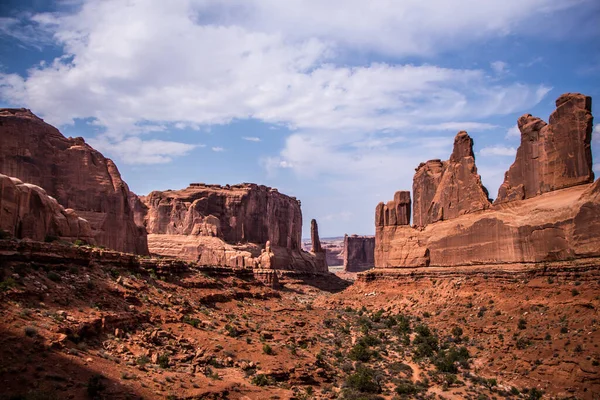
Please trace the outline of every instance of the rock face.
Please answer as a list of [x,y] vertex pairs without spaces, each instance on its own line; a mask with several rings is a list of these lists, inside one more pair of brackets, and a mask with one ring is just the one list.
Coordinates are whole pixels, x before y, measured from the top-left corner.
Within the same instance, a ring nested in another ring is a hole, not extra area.
[[[588,158],[591,128],[590,100],[586,96],[567,94],[557,99],[557,110],[552,114],[549,125],[528,115],[521,117],[518,122],[522,132],[522,145],[500,191],[503,196],[494,205],[490,205],[474,164],[471,139],[463,131],[457,135],[451,159],[439,166],[436,160],[423,164],[417,169],[414,182],[415,194],[415,228],[403,225],[387,226],[376,223],[375,264],[377,268],[486,265],[561,261],[600,256],[600,181],[591,184],[591,154]],[[426,213],[424,203],[432,199]]]
[[148,254],[145,230],[134,223],[133,212],[129,205],[128,198],[131,194],[114,163],[85,143],[82,138],[66,138],[56,129],[25,109],[0,109],[0,172],[8,176],[13,176],[25,182],[40,186],[63,206],[76,211],[79,216],[89,221],[95,242],[99,245],[119,251],[141,254]]
[[386,204],[382,202],[377,205],[375,219],[376,226],[385,226],[410,225],[410,211],[411,203],[410,192],[406,191],[397,191],[394,196],[394,200],[390,201]]
[[344,240],[344,270],[348,272],[359,272],[367,270],[374,267],[375,263],[374,255],[375,247],[375,237],[371,236],[345,235]]
[[319,253],[324,252],[319,237],[317,220],[313,219],[311,221],[311,240],[312,244],[311,248],[311,252],[315,253]]
[[59,238],[70,241],[81,240],[88,244],[95,244],[89,222],[79,217],[74,210],[64,208],[53,198],[47,195],[44,189],[31,184],[24,183],[17,178],[13,178],[0,174],[0,229],[20,239],[27,238],[37,241],[43,241],[51,237]]
[[308,253],[301,249],[302,216],[299,201],[294,198],[280,194],[277,190],[260,185],[246,183],[232,186],[208,185],[196,183],[183,190],[155,191],[140,198],[140,204],[132,199],[136,221],[143,221],[148,232],[149,248],[152,253],[180,258],[206,265],[219,265],[244,268],[287,269],[309,272],[327,272],[325,254],[322,250],[318,237],[316,222],[313,227],[316,241],[313,245],[314,252]]
[[529,114],[525,114],[518,119],[518,126],[521,133],[521,143],[517,151],[516,159],[505,175],[505,179],[499,190],[495,203],[526,199],[548,192],[581,184],[593,182],[594,178],[592,167],[591,139],[593,119],[591,112],[591,98],[580,94],[567,93],[556,99],[556,110],[550,115],[549,124]]
[[378,228],[376,234],[375,263],[378,268],[499,264],[522,263],[571,260],[575,258],[600,257],[600,199],[598,193],[600,182],[550,192],[512,205],[505,204],[497,205],[484,212],[464,215],[455,219],[431,224],[421,230],[401,226]]
[[430,160],[425,163],[421,163],[417,168],[413,180],[413,195],[414,199],[413,208],[413,225],[420,226],[424,226],[432,222],[432,217],[430,213],[430,208],[437,191],[445,167],[445,163],[438,159]]
[[473,142],[470,136],[462,130],[455,137],[453,151],[448,161],[431,160],[419,166],[413,180],[413,191],[415,200],[414,207],[414,225],[422,227],[435,222],[455,218],[464,214],[489,208],[490,202],[486,188],[482,185],[480,177],[477,172],[473,150]]

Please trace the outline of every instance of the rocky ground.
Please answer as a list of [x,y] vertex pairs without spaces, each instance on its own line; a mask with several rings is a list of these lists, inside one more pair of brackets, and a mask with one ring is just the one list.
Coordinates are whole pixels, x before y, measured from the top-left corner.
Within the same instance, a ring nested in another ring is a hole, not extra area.
[[598,398],[600,383],[598,316],[600,285],[597,269],[582,269],[569,274],[546,274],[527,278],[478,275],[448,276],[442,278],[406,276],[402,279],[348,282],[332,275],[307,278],[283,277],[280,291],[265,287],[245,271],[142,267],[128,263],[59,264],[33,260],[18,261],[0,257],[0,381],[3,399],[188,399],[211,398],[250,399],[294,399],[489,398]]

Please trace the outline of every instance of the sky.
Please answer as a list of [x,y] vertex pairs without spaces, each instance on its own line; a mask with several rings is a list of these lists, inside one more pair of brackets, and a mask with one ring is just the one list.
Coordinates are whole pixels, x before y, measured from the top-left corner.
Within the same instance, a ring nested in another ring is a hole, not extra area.
[[[125,181],[135,193],[184,188],[191,182],[226,184],[253,182],[271,186],[302,201],[304,238],[309,236],[310,218],[318,219],[321,238],[351,234],[374,234],[374,210],[378,202],[391,200],[396,190],[411,190],[415,167],[431,158],[449,159],[455,134],[464,129],[473,137],[478,170],[493,199],[521,140],[515,120],[526,112],[547,120],[557,97],[566,92],[579,92],[594,97],[593,112],[598,114],[600,95],[600,1],[594,0],[393,0],[171,0],[3,0],[0,4],[0,107],[27,107],[68,136],[79,136],[116,162]],[[595,173],[600,176],[600,129],[595,125],[592,143]]]

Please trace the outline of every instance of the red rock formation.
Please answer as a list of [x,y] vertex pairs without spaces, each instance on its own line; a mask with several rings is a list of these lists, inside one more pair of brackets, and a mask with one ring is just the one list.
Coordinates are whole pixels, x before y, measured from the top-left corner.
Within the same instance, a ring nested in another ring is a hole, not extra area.
[[488,196],[488,192],[482,184],[481,179],[477,172],[473,150],[473,141],[466,132],[462,131],[456,135],[454,142],[454,148],[449,160],[443,163],[438,160],[432,160],[418,166],[413,182],[413,189],[415,201],[414,212],[414,224],[421,227],[434,222],[455,218],[463,214],[486,209],[491,205]]
[[375,218],[376,226],[385,226],[408,225],[410,224],[410,211],[411,205],[410,192],[406,191],[397,191],[394,196],[394,200],[390,201],[386,204],[382,202],[377,205]]
[[301,250],[302,215],[299,200],[279,193],[276,189],[254,184],[243,184],[223,187],[219,185],[191,184],[188,188],[175,191],[155,191],[139,200],[144,204],[138,204],[133,199],[136,220],[144,222],[149,234],[149,248],[152,253],[182,258],[205,265],[218,265],[255,268],[260,267],[268,269],[288,269],[309,272],[328,272],[323,252],[307,253]]
[[17,178],[13,178],[0,174],[0,229],[9,233],[17,238],[27,238],[38,241],[43,241],[50,237],[55,237],[71,241],[79,239],[88,244],[95,244],[89,222],[79,217],[74,210],[64,208],[53,198],[47,195],[44,189],[31,184],[24,183]]
[[148,233],[156,234],[208,236],[222,238],[225,242],[234,244],[246,242],[264,245],[269,240],[273,246],[280,246],[295,250],[300,248],[301,238],[302,215],[299,203],[296,199],[279,193],[276,189],[254,184],[244,184],[229,186],[195,184],[183,190],[155,191],[140,199],[145,203],[148,212],[142,217],[135,217],[144,220]]
[[556,100],[556,110],[550,115],[549,124],[527,113],[518,119],[518,126],[521,132],[521,143],[517,151],[516,159],[505,175],[505,179],[499,190],[495,203],[526,199],[548,192],[585,183],[593,182],[594,176],[592,169],[591,139],[593,118],[591,112],[591,98],[580,94],[566,93]]
[[345,235],[344,240],[344,270],[348,272],[359,272],[367,270],[374,267],[375,260],[374,259],[375,237],[371,236]]
[[145,231],[134,224],[133,213],[128,203],[129,189],[122,180],[115,164],[84,142],[82,138],[66,138],[55,128],[47,124],[26,109],[0,109],[0,172],[44,188],[46,192],[64,206],[76,210],[78,215],[89,221],[96,243],[115,250],[140,254],[148,254]]
[[413,207],[413,225],[420,226],[424,226],[432,222],[431,218],[430,209],[445,168],[445,164],[438,159],[430,160],[425,163],[421,163],[417,168],[413,180],[413,196],[414,200]]
[[376,231],[375,265],[379,268],[500,264],[558,261],[590,257],[600,257],[600,198],[598,194],[600,182],[550,192],[522,201],[514,205],[502,204],[480,213],[467,214],[451,220],[438,222],[421,229],[406,227],[379,227]]
[[[424,182],[422,191],[414,196],[420,199],[415,210],[415,219],[428,222],[417,229],[405,226],[383,226],[376,224],[375,264],[377,268],[533,263],[568,260],[600,256],[600,182],[588,183],[592,177],[589,150],[591,127],[590,100],[587,96],[567,94],[557,99],[557,110],[552,114],[549,125],[529,115],[520,118],[519,123],[522,133],[522,143],[515,162],[507,174],[497,202],[491,207],[487,201],[487,195],[476,172],[472,151],[472,140],[464,133],[458,133],[451,159],[442,165],[440,179],[435,175],[440,171],[421,164],[415,176],[415,190],[420,191],[419,179]],[[423,199],[428,199],[437,184],[428,214],[423,214]]]
[[311,248],[311,252],[315,253],[319,253],[324,252],[319,238],[318,227],[317,223],[315,219],[311,219],[311,240],[312,244]]

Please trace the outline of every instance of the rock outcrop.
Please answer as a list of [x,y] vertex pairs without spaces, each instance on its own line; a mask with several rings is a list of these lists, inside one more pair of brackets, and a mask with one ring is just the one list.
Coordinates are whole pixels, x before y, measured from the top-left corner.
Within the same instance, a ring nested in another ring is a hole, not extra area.
[[416,172],[413,179],[413,195],[414,199],[413,208],[413,225],[420,226],[424,226],[432,222],[432,217],[430,213],[431,205],[435,196],[445,168],[445,163],[438,159],[434,159],[421,164],[416,168]]
[[119,251],[141,254],[148,254],[145,230],[134,223],[133,214],[128,199],[131,194],[126,184],[122,179],[115,164],[90,146],[81,138],[66,138],[55,128],[45,122],[26,109],[0,109],[0,173],[18,178],[24,182],[39,186],[66,208],[75,210],[79,216],[89,221],[95,242],[99,245]]
[[375,237],[371,236],[345,235],[344,240],[344,270],[348,272],[361,272],[373,268],[375,264],[374,256],[375,246]]
[[[560,97],[549,126],[529,116],[520,117],[519,125],[523,134],[522,144],[516,160],[507,175],[503,191],[507,196],[490,206],[474,164],[471,139],[463,131],[457,135],[451,159],[440,166],[435,162],[422,163],[415,176],[415,228],[403,225],[387,226],[376,223],[375,264],[377,268],[416,267],[435,267],[553,262],[594,257],[600,257],[600,181],[590,184],[591,171],[587,166],[592,164],[586,153],[586,142],[589,148],[591,127],[590,100],[585,96],[568,94]],[[422,199],[428,200],[434,187],[435,193],[426,214]],[[572,143],[567,139],[571,135],[574,139]]]
[[495,203],[526,199],[555,190],[593,182],[594,178],[592,167],[591,139],[593,119],[591,112],[591,98],[580,94],[567,93],[556,99],[556,110],[550,115],[549,124],[529,114],[525,114],[518,119],[518,126],[521,133],[521,143],[517,151],[516,159],[505,175],[504,181],[500,188]]
[[411,204],[410,192],[406,191],[399,191],[394,194],[394,199],[385,204],[382,202],[377,205],[375,219],[376,226],[387,226],[408,225],[410,224]]
[[[327,272],[324,251],[304,252],[301,248],[302,215],[298,199],[281,194],[275,189],[260,185],[246,183],[232,186],[208,185],[196,183],[183,190],[155,191],[139,198],[141,203],[132,200],[136,221],[143,221],[148,233],[148,240],[151,253],[180,258],[206,265],[216,265],[247,268],[284,269],[308,272]],[[321,249],[314,223],[316,240],[312,249]]]
[[477,172],[473,150],[473,142],[470,136],[462,130],[455,137],[453,151],[448,161],[432,160],[422,164],[417,169],[413,180],[414,208],[414,225],[422,227],[434,222],[451,219],[467,213],[487,209],[491,205],[486,188],[482,184],[481,179]]
[[89,222],[79,217],[73,209],[66,209],[40,187],[0,174],[0,229],[19,239],[27,238],[37,241],[43,241],[58,238],[70,241],[80,240],[88,244],[95,244]]
[[313,219],[311,221],[311,240],[312,244],[311,248],[311,252],[316,253],[320,253],[324,252],[319,237],[317,220]]

